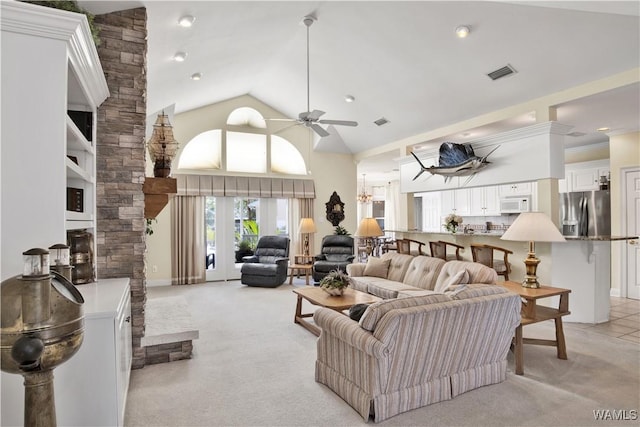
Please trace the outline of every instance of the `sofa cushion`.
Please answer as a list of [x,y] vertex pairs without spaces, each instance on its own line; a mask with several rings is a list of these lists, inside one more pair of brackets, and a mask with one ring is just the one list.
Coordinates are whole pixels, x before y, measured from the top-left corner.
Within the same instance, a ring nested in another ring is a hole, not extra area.
[[444,293],[436,292],[431,290],[419,289],[412,289],[410,290],[403,290],[398,292],[397,298],[402,298],[413,297],[430,295],[437,294],[442,294]]
[[460,300],[485,296],[492,295],[501,294],[509,292],[506,288],[497,285],[475,284],[468,284],[462,288],[458,289],[453,292],[449,294],[453,299]]
[[447,279],[443,284],[444,289],[445,291],[453,286],[462,285],[466,285],[469,281],[469,272],[466,270],[460,270],[455,274]]
[[414,290],[419,289],[401,282],[392,281],[385,279],[374,278],[374,280],[371,280],[367,288],[367,293],[385,299],[390,299],[397,298],[399,292],[404,291],[410,290]]
[[497,274],[495,270],[482,264],[468,261],[448,261],[442,268],[436,282],[434,290],[445,289],[444,284],[450,277],[463,270],[467,271],[469,275],[468,283],[472,283],[495,284],[497,281]]
[[403,281],[408,285],[427,290],[433,290],[439,274],[445,262],[444,260],[427,256],[416,256],[410,263],[405,274]]
[[363,274],[366,276],[383,278],[387,278],[390,263],[390,259],[382,259],[375,257],[369,257],[366,264]]
[[453,301],[449,296],[442,294],[433,294],[431,295],[415,297],[394,299],[386,300],[371,304],[364,313],[359,322],[360,326],[365,329],[373,332],[379,320],[387,313],[392,310],[429,304]]
[[394,281],[401,282],[403,281],[405,273],[409,265],[414,258],[413,256],[406,254],[401,254],[390,252],[388,252],[381,257],[381,259],[390,259],[389,273],[388,271],[387,278]]

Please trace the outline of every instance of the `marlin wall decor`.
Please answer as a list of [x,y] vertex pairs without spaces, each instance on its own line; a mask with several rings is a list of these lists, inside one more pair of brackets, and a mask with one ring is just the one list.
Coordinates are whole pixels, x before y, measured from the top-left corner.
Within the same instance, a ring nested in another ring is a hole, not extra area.
[[470,176],[464,183],[463,186],[467,184],[475,175],[478,172],[490,164],[487,160],[488,156],[494,152],[500,146],[497,146],[486,155],[482,157],[476,156],[473,149],[470,144],[461,144],[449,142],[445,142],[440,145],[438,166],[434,166],[426,167],[419,159],[414,152],[410,152],[420,165],[421,171],[413,178],[414,182],[423,172],[427,171],[432,174],[429,178],[434,175],[440,175],[445,177],[445,183],[454,177],[461,176]]

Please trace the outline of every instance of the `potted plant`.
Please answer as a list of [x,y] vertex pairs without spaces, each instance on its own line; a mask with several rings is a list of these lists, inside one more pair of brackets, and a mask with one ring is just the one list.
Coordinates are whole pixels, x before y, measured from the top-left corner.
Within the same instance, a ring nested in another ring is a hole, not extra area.
[[350,235],[350,233],[343,227],[338,225],[338,226],[335,227],[334,232],[335,235]]
[[241,240],[238,244],[238,248],[235,252],[235,259],[237,263],[243,262],[243,257],[248,256],[250,256],[254,254],[250,241],[246,240]]
[[327,274],[324,278],[322,278],[319,285],[325,291],[331,295],[338,296],[342,295],[345,289],[349,284],[349,277],[346,273],[341,270],[333,270]]

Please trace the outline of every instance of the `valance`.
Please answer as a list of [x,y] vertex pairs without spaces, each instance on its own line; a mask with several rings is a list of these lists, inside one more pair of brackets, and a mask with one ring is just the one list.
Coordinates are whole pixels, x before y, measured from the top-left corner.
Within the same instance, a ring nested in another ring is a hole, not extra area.
[[234,176],[210,175],[174,175],[177,181],[177,195],[186,195],[244,197],[277,198],[315,198],[315,186],[313,180],[280,178]]

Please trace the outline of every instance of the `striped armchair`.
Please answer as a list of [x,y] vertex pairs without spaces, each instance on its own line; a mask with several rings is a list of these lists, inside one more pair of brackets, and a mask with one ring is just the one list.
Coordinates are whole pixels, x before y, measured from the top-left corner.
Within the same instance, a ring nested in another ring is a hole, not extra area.
[[317,342],[316,381],[326,385],[356,410],[367,422],[371,415],[377,423],[400,413],[452,398],[462,393],[483,386],[506,380],[507,363],[506,358],[515,329],[520,321],[520,297],[502,287],[491,285],[467,285],[452,292],[386,300],[371,305],[358,322],[330,309],[320,308],[314,313],[314,321],[323,330]]

